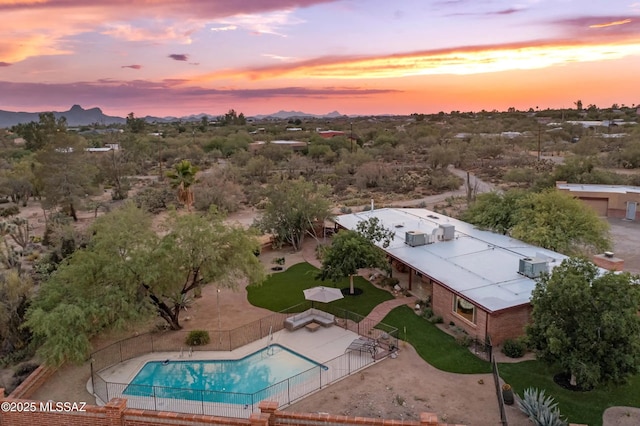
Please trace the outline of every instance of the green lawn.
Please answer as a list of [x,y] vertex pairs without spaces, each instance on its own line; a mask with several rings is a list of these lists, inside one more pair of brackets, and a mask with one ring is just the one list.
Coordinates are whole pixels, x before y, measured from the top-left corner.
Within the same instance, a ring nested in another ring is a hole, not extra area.
[[567,390],[559,386],[553,381],[553,376],[559,371],[539,361],[527,361],[513,364],[509,363],[502,363],[498,366],[501,377],[513,386],[514,390],[522,397],[525,388],[532,387],[545,390],[546,394],[552,396],[559,405],[560,412],[572,423],[585,424],[592,426],[602,425],[602,416],[605,409],[612,406],[623,406],[640,407],[640,375],[633,376],[626,385],[606,387],[587,392],[577,392]]
[[427,362],[438,369],[448,372],[469,374],[478,373],[491,373],[491,364],[475,356],[465,347],[458,344],[453,337],[443,332],[433,324],[416,314],[406,305],[393,310],[383,319],[384,323],[398,328],[400,339],[408,341],[416,350],[419,355]]
[[[271,274],[263,284],[248,287],[248,300],[252,305],[265,308],[275,312],[281,311],[305,301],[303,290],[309,288],[322,285],[329,287],[345,288],[349,287],[348,277],[337,283],[330,281],[322,281],[315,278],[319,270],[308,263],[304,262],[292,266],[282,272]],[[354,278],[354,286],[363,290],[363,294],[356,296],[346,296],[342,299],[326,304],[332,307],[341,308],[364,316],[368,315],[375,306],[387,300],[394,299],[389,292],[379,289],[360,276]],[[324,304],[316,302],[319,307]]]

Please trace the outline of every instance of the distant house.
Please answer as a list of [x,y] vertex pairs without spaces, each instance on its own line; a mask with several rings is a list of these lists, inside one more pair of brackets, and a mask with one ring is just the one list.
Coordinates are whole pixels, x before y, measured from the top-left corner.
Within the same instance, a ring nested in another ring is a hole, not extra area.
[[117,151],[120,149],[119,144],[115,143],[108,143],[103,147],[93,147],[87,148],[84,150],[90,153],[104,153],[112,151]]
[[556,184],[557,189],[569,193],[594,209],[599,215],[604,217],[623,218],[630,220],[640,220],[640,211],[636,208],[640,202],[640,187],[636,186],[612,185],[578,184],[571,184],[559,180]]
[[346,132],[341,131],[329,130],[320,130],[316,132],[323,138],[327,138],[325,139],[332,138],[338,136],[344,136]]
[[463,329],[472,337],[482,340],[489,336],[493,344],[500,344],[506,339],[523,335],[525,326],[529,321],[531,310],[530,299],[538,276],[542,273],[551,271],[565,259],[565,255],[531,245],[504,235],[476,229],[473,225],[424,209],[386,208],[339,216],[335,220],[338,228],[355,229],[360,221],[376,216],[386,228],[395,231],[395,237],[387,249],[382,247],[395,269],[409,271],[409,290],[420,295],[430,294],[433,313],[442,317],[446,324],[452,322]]
[[263,147],[268,144],[276,145],[290,149],[293,151],[301,151],[307,148],[308,144],[307,142],[301,141],[276,140],[268,142],[262,141],[257,141],[249,144],[249,152],[255,152]]

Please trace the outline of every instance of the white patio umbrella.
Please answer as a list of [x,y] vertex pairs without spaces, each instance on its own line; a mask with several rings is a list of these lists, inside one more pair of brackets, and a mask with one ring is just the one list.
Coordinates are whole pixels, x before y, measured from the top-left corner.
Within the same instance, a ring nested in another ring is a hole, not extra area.
[[306,300],[327,303],[340,299],[344,297],[340,289],[336,288],[321,286],[315,287],[303,290],[304,294]]

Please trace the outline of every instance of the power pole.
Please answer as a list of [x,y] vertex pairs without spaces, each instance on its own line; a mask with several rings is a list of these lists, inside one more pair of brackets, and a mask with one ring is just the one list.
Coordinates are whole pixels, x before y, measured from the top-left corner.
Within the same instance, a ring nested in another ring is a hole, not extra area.
[[351,150],[352,154],[354,152],[354,148],[353,131],[353,124],[354,123],[350,122],[350,132]]
[[539,121],[538,123],[538,155],[537,157],[539,163],[541,160],[541,125]]

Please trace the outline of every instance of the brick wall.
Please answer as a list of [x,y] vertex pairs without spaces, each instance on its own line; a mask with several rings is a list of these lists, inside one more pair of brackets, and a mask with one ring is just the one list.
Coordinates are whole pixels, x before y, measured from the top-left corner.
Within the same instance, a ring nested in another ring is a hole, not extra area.
[[[0,389],[0,403],[6,402],[18,404],[24,406],[25,404],[29,407],[29,411],[24,411],[20,412],[3,409],[0,413],[0,426],[108,426],[113,426],[108,423],[106,413],[108,408],[86,405],[86,411],[80,412],[49,412],[39,411],[40,405],[43,401],[35,401],[23,399],[5,398],[4,389]],[[32,408],[36,408],[37,412],[32,412]]]
[[593,256],[592,260],[595,265],[602,268],[612,271],[623,271],[624,267],[624,260],[619,258],[613,257],[608,257],[603,254],[599,254]]
[[[4,410],[0,413],[0,426],[164,426],[168,425],[183,426],[274,426],[278,425],[299,426],[309,426],[321,424],[367,425],[390,426],[447,426],[438,422],[437,416],[432,413],[421,413],[420,421],[395,420],[374,418],[340,416],[321,414],[283,412],[278,410],[278,401],[263,401],[259,406],[261,412],[252,414],[249,419],[241,419],[144,410],[130,409],[126,407],[126,399],[114,398],[106,406],[102,407],[87,405],[84,412],[69,412],[65,413],[47,412],[8,412]],[[40,405],[39,401],[20,400],[4,397],[4,389],[0,389],[0,403],[8,402]]]
[[528,304],[512,308],[491,314],[489,319],[488,332],[491,337],[493,345],[498,345],[508,338],[516,338],[525,334],[525,326],[529,323],[532,307]]
[[433,282],[432,295],[432,307],[434,314],[442,317],[445,325],[451,322],[465,330],[470,336],[481,340],[485,339],[486,324],[488,316],[487,312],[481,309],[476,306],[476,322],[474,324],[453,312],[453,299],[454,295],[451,291],[435,282]]
[[462,328],[472,337],[484,340],[488,332],[494,345],[498,345],[508,338],[516,338],[525,334],[524,327],[529,322],[531,309],[531,305],[525,305],[490,314],[476,306],[476,322],[473,324],[460,316],[453,312],[453,300],[454,294],[446,288],[434,282],[433,284],[432,303],[432,307],[434,314],[442,317],[445,325],[452,322],[457,326]]
[[52,367],[40,366],[35,370],[11,393],[10,397],[18,399],[25,398],[30,398],[41,385],[55,373],[56,369]]
[[449,319],[453,316],[451,314],[453,303],[453,294],[448,290],[437,283],[433,281],[432,290],[432,307],[434,314],[442,317],[445,323],[448,323]]

